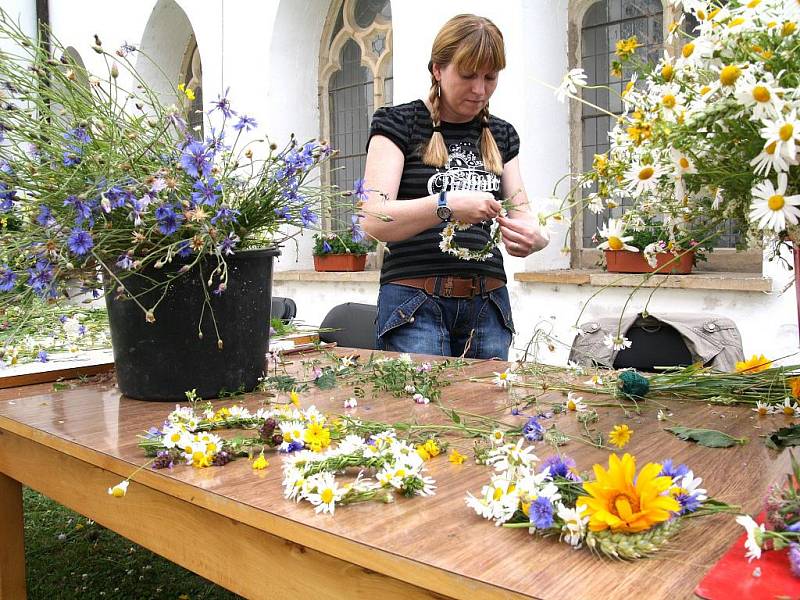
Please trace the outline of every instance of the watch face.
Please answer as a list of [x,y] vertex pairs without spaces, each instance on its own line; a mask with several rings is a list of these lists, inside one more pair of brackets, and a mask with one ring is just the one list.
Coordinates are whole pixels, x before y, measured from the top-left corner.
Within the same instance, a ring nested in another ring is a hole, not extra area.
[[437,216],[443,221],[449,221],[452,215],[452,211],[449,207],[445,205],[446,206],[439,206],[436,211]]

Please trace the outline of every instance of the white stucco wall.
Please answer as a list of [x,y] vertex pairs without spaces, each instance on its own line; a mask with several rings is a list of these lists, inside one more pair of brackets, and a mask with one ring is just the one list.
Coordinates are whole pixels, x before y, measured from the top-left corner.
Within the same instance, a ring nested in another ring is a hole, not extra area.
[[[205,102],[210,103],[229,86],[233,108],[254,117],[279,145],[293,132],[303,141],[319,135],[318,72],[319,43],[330,0],[202,0],[141,0],[133,3],[120,0],[82,0],[79,11],[71,0],[50,0],[51,21],[56,35],[64,45],[77,48],[90,71],[105,69],[100,57],[90,49],[94,32],[99,34],[107,48],[113,48],[125,41],[145,45],[163,64],[180,65],[190,25],[195,34],[203,63]],[[433,38],[445,20],[458,13],[472,12],[492,18],[505,34],[508,64],[492,102],[492,112],[514,123],[522,139],[520,162],[529,197],[536,202],[551,195],[554,183],[569,170],[569,135],[567,106],[558,103],[541,81],[557,84],[567,68],[567,0],[438,0],[396,0],[392,2],[394,93],[395,104],[426,96],[430,81],[426,67]],[[774,358],[798,350],[794,290],[781,295],[750,292],[672,290],[662,289],[655,293],[649,310],[713,312],[734,318],[742,332],[746,353],[762,352]],[[569,256],[562,253],[564,230],[555,233],[549,248],[526,259],[508,259],[506,264],[518,336],[514,345],[522,348],[541,322],[568,347],[573,337],[570,327],[595,289],[588,286],[516,283],[512,275],[521,270],[563,269],[569,266]],[[274,293],[296,299],[299,319],[317,325],[332,306],[348,301],[375,303],[377,284],[290,282],[276,281]],[[618,315],[630,288],[605,289],[586,309],[582,322],[603,315]],[[310,234],[300,239],[299,246],[287,245],[276,269],[311,269]],[[4,0],[2,5],[34,32],[35,3],[31,0]],[[765,262],[765,274],[774,278],[774,289],[780,289],[791,274]],[[544,349],[543,360],[564,364],[568,348],[559,346],[552,354]],[[643,307],[650,290],[638,293],[627,308],[631,313]]]

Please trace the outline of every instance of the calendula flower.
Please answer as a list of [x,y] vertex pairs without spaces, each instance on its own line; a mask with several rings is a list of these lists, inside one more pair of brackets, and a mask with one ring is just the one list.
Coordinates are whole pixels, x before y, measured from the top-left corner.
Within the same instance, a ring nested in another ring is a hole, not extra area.
[[493,383],[499,387],[504,388],[508,388],[520,378],[510,368],[501,373],[495,372],[494,375]]
[[603,344],[615,351],[623,350],[631,347],[632,343],[630,340],[623,335],[616,335],[609,333],[604,337]]
[[736,522],[740,525],[744,527],[747,533],[747,538],[745,542],[746,556],[750,562],[754,559],[760,559],[761,555],[761,544],[765,532],[765,528],[764,524],[759,525],[748,515],[741,515],[736,517]]
[[792,377],[787,380],[787,383],[791,389],[791,393],[792,397],[796,398],[800,398],[800,377]]
[[615,533],[636,533],[644,531],[671,518],[676,513],[680,511],[681,506],[672,496],[663,494],[672,486],[672,478],[659,475],[662,466],[657,463],[649,463],[636,475],[635,459],[627,452],[621,459],[615,454],[610,455],[608,471],[598,464],[594,464],[595,481],[582,484],[589,496],[580,496],[575,503],[577,507],[585,506],[589,517],[589,529],[594,532],[609,529]]
[[462,464],[466,460],[466,456],[460,453],[456,449],[452,449],[448,458],[449,462],[458,465]]
[[779,173],[777,190],[771,180],[763,180],[754,187],[752,191],[753,199],[750,210],[749,217],[751,221],[758,221],[759,229],[769,229],[778,233],[786,229],[787,222],[795,226],[800,216],[800,194],[791,196],[785,196],[788,180],[786,173]]
[[126,495],[129,484],[129,480],[125,480],[109,489],[108,487],[108,494],[118,498]]
[[263,451],[259,455],[257,459],[253,461],[252,465],[251,465],[253,469],[258,470],[262,470],[269,466],[269,463],[265,457]]
[[625,424],[615,425],[609,435],[609,442],[620,448],[625,447],[629,442],[633,434],[633,430],[629,428],[629,426]]
[[626,244],[633,240],[633,236],[625,236],[624,233],[625,226],[621,219],[609,219],[608,223],[603,226],[599,231],[599,235],[607,240],[597,246],[598,249],[605,250],[625,250],[633,252],[639,252],[638,248]]
[[737,372],[744,373],[757,373],[769,369],[773,363],[762,354],[758,355],[753,354],[751,358],[745,361],[737,361],[735,367]]

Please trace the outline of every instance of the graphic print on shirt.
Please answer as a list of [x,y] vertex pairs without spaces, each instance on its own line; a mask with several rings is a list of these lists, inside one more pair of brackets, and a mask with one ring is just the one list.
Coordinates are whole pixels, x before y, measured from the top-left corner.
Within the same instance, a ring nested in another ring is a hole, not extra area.
[[454,144],[449,147],[449,158],[446,166],[440,169],[427,181],[428,194],[437,194],[442,191],[452,191],[461,190],[492,192],[500,190],[500,179],[493,173],[485,170],[482,160],[473,151],[471,146],[464,146],[460,144]]

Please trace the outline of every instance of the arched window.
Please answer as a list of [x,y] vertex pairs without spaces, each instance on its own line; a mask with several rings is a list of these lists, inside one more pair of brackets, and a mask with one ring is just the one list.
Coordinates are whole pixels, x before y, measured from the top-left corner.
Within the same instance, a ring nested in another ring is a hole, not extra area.
[[[323,181],[343,189],[351,189],[355,180],[363,176],[366,158],[366,146],[372,114],[376,108],[393,104],[391,8],[389,0],[333,0],[322,38],[320,56],[319,96],[322,138],[330,141],[332,147],[338,151],[323,176]],[[350,207],[333,207],[325,225],[335,230],[348,226],[353,212]]]
[[189,104],[188,108],[187,121],[193,136],[197,139],[203,139],[204,134],[203,129],[204,120],[203,111],[202,66],[198,46],[194,35],[192,32],[184,57],[181,72],[181,82],[185,84],[186,89],[194,91],[194,99]]

